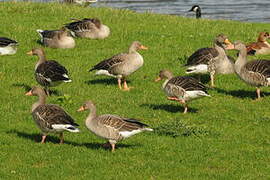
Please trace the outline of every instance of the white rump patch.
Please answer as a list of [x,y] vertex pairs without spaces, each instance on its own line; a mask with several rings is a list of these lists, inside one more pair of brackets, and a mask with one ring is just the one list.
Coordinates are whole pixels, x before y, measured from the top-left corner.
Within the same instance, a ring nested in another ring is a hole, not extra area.
[[12,46],[11,44],[5,47],[0,47],[0,55],[6,55],[10,54],[11,55],[16,53],[17,49],[18,48],[13,47],[14,43]]
[[99,75],[104,75],[112,77],[117,77],[115,75],[111,74],[106,70],[99,70],[94,74]]
[[138,130],[128,131],[122,131],[120,132],[121,136],[124,136],[122,137],[127,138],[136,134],[142,132],[142,129],[136,129]]
[[188,69],[187,67],[186,74],[196,73],[197,74],[203,74],[208,73],[208,65],[203,64],[199,64],[199,65],[189,67]]
[[184,99],[190,100],[206,96],[210,97],[211,96],[203,91],[199,91],[201,90],[197,91],[186,91],[185,96],[184,94]]
[[52,127],[53,129],[60,132],[65,130],[71,132],[79,132],[81,131],[77,128],[69,124],[53,124]]
[[63,74],[62,76],[69,79],[69,80],[64,80],[64,82],[72,82],[71,78],[70,80],[69,78],[67,74]]

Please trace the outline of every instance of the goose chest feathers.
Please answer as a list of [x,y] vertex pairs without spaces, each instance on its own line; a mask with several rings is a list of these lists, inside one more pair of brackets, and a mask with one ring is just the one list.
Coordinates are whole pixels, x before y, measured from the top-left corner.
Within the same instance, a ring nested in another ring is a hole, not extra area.
[[83,111],[88,109],[91,111],[87,118],[86,119],[85,123],[87,128],[96,135],[100,137],[108,140],[108,143],[111,147],[113,152],[115,149],[115,144],[120,141],[127,138],[144,131],[153,131],[153,129],[147,127],[149,126],[135,119],[131,118],[125,118],[115,115],[107,114],[98,116],[96,113],[96,106],[90,101],[88,101],[83,104],[78,111]]
[[42,89],[38,87],[34,87],[25,95],[32,96],[38,96],[39,100],[35,103],[32,106],[32,116],[35,122],[39,128],[42,132],[42,139],[41,143],[44,143],[47,135],[49,133],[59,133],[60,137],[60,143],[63,143],[64,139],[63,138],[63,131],[75,132],[79,132],[79,129],[77,128],[78,124],[74,122],[73,118],[69,115],[60,107],[56,105],[52,104],[45,104],[46,102],[46,95],[43,89]]
[[18,42],[14,40],[4,37],[0,37],[0,55],[11,55],[16,53],[17,52],[17,48]]

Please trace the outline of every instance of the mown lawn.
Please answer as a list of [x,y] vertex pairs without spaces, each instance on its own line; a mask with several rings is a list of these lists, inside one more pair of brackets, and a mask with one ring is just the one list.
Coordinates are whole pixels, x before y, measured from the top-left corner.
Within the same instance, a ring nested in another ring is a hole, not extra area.
[[[115,10],[107,8],[84,8],[76,6],[52,3],[0,2],[0,35],[16,39],[20,44],[17,54],[10,56],[0,56],[0,98],[1,102],[0,141],[0,179],[246,179],[270,179],[270,138],[270,113],[269,109],[270,95],[268,88],[263,88],[263,100],[255,101],[255,89],[246,85],[234,75],[217,75],[216,89],[210,89],[211,98],[204,98],[190,103],[190,111],[187,115],[182,114],[183,109],[181,105],[167,100],[161,89],[161,84],[153,81],[161,69],[169,69],[176,75],[185,75],[183,65],[189,55],[199,48],[211,46],[214,37],[220,33],[228,34],[230,41],[241,40],[245,42],[255,41],[259,32],[270,28],[270,24],[250,23],[245,23],[234,21],[196,19],[146,13],[139,14],[128,10]],[[53,89],[59,94],[48,97],[48,103],[60,104],[80,125],[81,133],[75,134],[65,133],[65,144],[59,145],[59,138],[53,134],[49,136],[46,144],[39,144],[40,139],[39,130],[33,122],[30,112],[31,105],[36,101],[37,97],[28,97],[24,95],[28,88],[37,84],[33,75],[33,71],[37,58],[26,55],[27,51],[40,46],[37,42],[39,37],[35,29],[56,29],[69,22],[71,18],[83,18],[86,17],[98,17],[111,28],[112,33],[110,37],[104,40],[98,40],[76,39],[76,49],[53,49],[45,48],[48,59],[56,59],[68,69],[74,82],[67,84],[63,84]],[[149,132],[140,134],[118,144],[117,151],[113,153],[100,147],[104,140],[100,139],[89,132],[83,124],[88,112],[81,113],[75,112],[85,100],[92,100],[96,103],[99,114],[111,113],[140,119],[155,129],[153,133]],[[116,80],[106,77],[98,77],[87,71],[96,63],[115,54],[126,50],[130,43],[137,39],[150,49],[146,51],[141,51],[145,61],[144,67],[129,77],[129,85],[136,87],[129,92],[118,91]],[[264,58],[270,58],[270,56],[260,56]],[[230,52],[234,57],[236,52]]]

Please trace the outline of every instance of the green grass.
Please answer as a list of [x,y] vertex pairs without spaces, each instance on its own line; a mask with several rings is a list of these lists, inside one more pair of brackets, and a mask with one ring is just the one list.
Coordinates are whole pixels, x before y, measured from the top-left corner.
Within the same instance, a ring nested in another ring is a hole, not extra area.
[[[181,105],[167,100],[161,89],[161,84],[153,81],[161,69],[169,69],[176,75],[184,75],[184,68],[180,65],[185,63],[187,57],[198,48],[211,46],[214,37],[221,32],[227,35],[231,41],[239,40],[250,42],[255,40],[259,32],[270,28],[270,24],[250,23],[245,23],[234,21],[196,19],[146,13],[139,14],[128,10],[115,10],[107,8],[84,8],[77,6],[49,3],[23,3],[1,2],[0,7],[0,35],[16,39],[20,44],[17,55],[0,57],[0,98],[1,102],[0,141],[0,179],[187,179],[269,179],[270,128],[269,93],[268,88],[263,88],[264,98],[260,101],[254,101],[255,95],[255,89],[245,84],[234,75],[218,75],[216,79],[216,89],[209,90],[212,98],[203,98],[190,103],[191,112],[185,115],[182,114],[183,109]],[[40,139],[39,130],[33,122],[30,112],[31,106],[38,98],[23,96],[26,91],[23,85],[32,86],[37,85],[33,75],[33,71],[37,58],[25,55],[28,50],[40,46],[35,42],[39,39],[36,29],[56,29],[69,22],[71,18],[83,18],[86,17],[98,17],[111,28],[112,33],[110,37],[104,40],[98,40],[76,39],[76,49],[53,49],[45,48],[48,59],[56,59],[68,69],[74,82],[67,84],[63,84],[55,88],[61,95],[48,97],[48,103],[60,104],[80,124],[81,132],[77,134],[65,133],[65,145],[58,145],[59,138],[53,134],[48,137],[46,144],[39,144]],[[111,113],[127,117],[137,118],[155,128],[155,132],[144,133],[137,135],[118,144],[118,148],[114,154],[100,147],[104,140],[100,139],[88,131],[84,125],[84,121],[89,112],[81,113],[75,112],[83,102],[90,99],[95,102],[99,114]],[[144,67],[129,77],[130,85],[136,87],[129,92],[118,91],[116,80],[105,77],[98,77],[86,71],[98,62],[115,54],[126,50],[130,43],[137,39],[150,48],[148,51],[141,51],[145,61]]]

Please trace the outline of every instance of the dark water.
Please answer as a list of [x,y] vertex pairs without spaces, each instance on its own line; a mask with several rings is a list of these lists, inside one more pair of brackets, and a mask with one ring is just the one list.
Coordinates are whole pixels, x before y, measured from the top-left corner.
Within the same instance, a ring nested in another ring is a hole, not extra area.
[[[133,10],[138,12],[142,12],[149,11],[154,13],[167,14],[177,15],[182,16],[193,17],[194,13],[190,12],[186,12],[195,4],[201,5],[202,13],[202,18],[215,19],[221,19],[234,20],[254,22],[270,22],[270,0],[224,0],[226,1],[220,0],[106,0],[98,0],[98,2],[92,4],[92,6],[99,7],[104,6],[116,8],[124,8]],[[40,1],[46,2],[54,0],[37,0]]]

